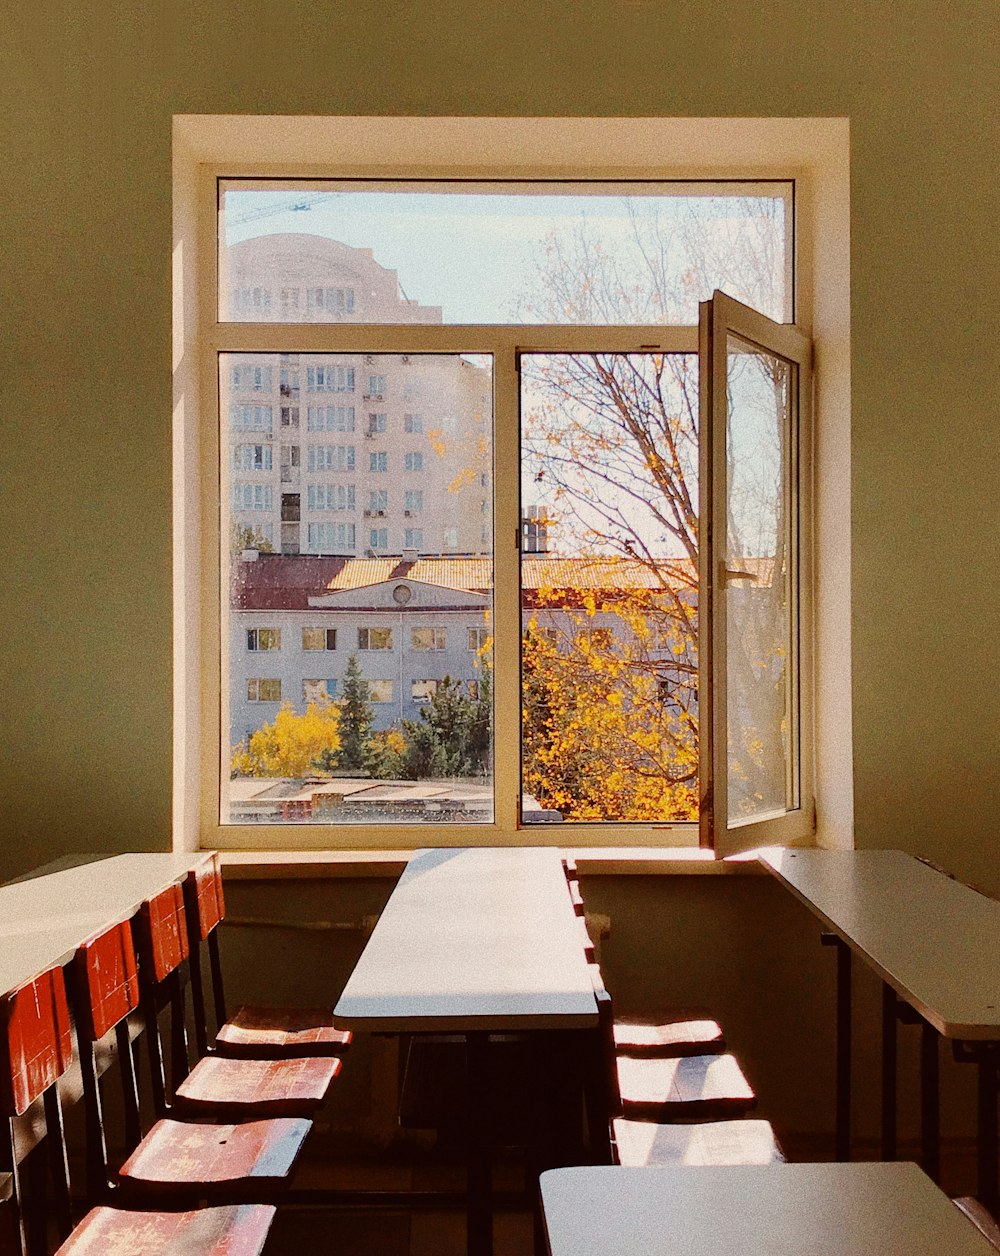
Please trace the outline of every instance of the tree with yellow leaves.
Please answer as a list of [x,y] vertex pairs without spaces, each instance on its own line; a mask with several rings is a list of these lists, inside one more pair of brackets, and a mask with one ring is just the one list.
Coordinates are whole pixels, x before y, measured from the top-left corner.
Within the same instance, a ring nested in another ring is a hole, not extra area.
[[241,742],[234,748],[231,763],[232,777],[281,777],[300,778],[321,772],[320,765],[338,750],[341,744],[341,719],[338,703],[328,701],[308,704],[305,714],[296,714],[290,702],[283,703],[273,722],[265,725],[250,735],[249,742]]
[[573,625],[568,632],[548,629],[532,616],[522,643],[523,706],[522,735],[524,788],[544,807],[559,811],[566,820],[678,821],[698,818],[697,741],[689,696],[674,693],[657,661],[664,639],[651,637],[641,599],[627,597],[617,604],[590,600],[577,614],[562,617]]

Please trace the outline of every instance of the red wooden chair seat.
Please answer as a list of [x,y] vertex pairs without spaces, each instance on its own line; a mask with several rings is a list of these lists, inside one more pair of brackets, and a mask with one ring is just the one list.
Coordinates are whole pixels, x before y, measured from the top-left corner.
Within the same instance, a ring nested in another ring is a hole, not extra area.
[[175,1090],[174,1101],[178,1110],[186,1115],[246,1119],[267,1116],[309,1116],[324,1102],[331,1084],[342,1066],[340,1059],[314,1058],[299,1058],[280,1060],[236,1059],[213,1056],[200,1060]]
[[332,1022],[332,1012],[325,1009],[311,1008],[241,1006],[217,1034],[216,1049],[220,1055],[237,1058],[278,1059],[293,1057],[327,1057],[341,1055],[352,1042],[352,1032],[335,1028]]
[[756,1105],[756,1096],[734,1056],[727,1054],[664,1058],[618,1057],[617,1068],[623,1115],[654,1120],[691,1120],[720,1119],[745,1115]]
[[175,1197],[189,1193],[199,1198],[230,1201],[257,1199],[281,1190],[290,1181],[292,1170],[312,1123],[300,1118],[276,1119],[239,1124],[199,1125],[165,1119],[157,1122],[118,1172],[121,1189],[151,1195],[159,1191]]
[[185,1212],[139,1212],[100,1207],[89,1212],[58,1250],[55,1256],[223,1256],[260,1256],[276,1209],[270,1205],[238,1205]]
[[760,1165],[784,1162],[784,1157],[769,1122],[762,1120],[740,1120],[687,1124],[663,1124],[619,1118],[612,1122],[619,1165],[630,1167],[681,1165],[693,1166],[742,1165]]
[[709,1014],[698,1009],[691,1011],[673,1011],[641,1015],[615,1015],[614,1030],[615,1047],[617,1054],[667,1057],[724,1053],[726,1046],[721,1026]]
[[217,1033],[213,1053],[230,1058],[285,1059],[297,1056],[328,1057],[344,1055],[352,1040],[350,1032],[333,1028],[331,1008],[302,1008],[251,1006],[240,1007],[232,1019],[227,1014],[218,932],[225,915],[223,880],[218,861],[215,857],[190,873],[184,885],[192,991],[194,1002],[196,1043],[200,1056],[210,1054],[205,989],[202,978],[201,952],[204,946],[208,950],[212,997]]

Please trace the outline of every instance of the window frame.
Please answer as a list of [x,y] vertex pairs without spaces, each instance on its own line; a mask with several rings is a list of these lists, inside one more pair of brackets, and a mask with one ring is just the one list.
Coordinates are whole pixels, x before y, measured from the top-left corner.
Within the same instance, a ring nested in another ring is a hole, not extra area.
[[[385,177],[387,169],[363,165],[364,144],[331,145],[323,165],[269,166],[259,160],[260,146],[239,142],[239,126],[275,131],[266,153],[276,162],[289,121],[308,127],[315,119],[175,119],[175,131],[184,141],[175,148],[175,239],[188,241],[187,257],[175,252],[175,309],[187,315],[174,329],[179,361],[185,346],[197,363],[177,386],[175,523],[180,540],[175,575],[178,652],[175,840],[181,848],[204,846],[320,849],[330,847],[408,847],[428,844],[428,828],[402,825],[380,833],[337,826],[219,826],[220,710],[228,708],[228,682],[219,672],[220,640],[229,637],[228,612],[218,613],[223,542],[211,522],[218,517],[218,486],[207,483],[194,511],[188,505],[198,468],[218,466],[218,330],[225,328],[228,351],[256,351],[261,333],[268,334],[267,352],[323,352],[331,348],[324,334],[337,329],[337,351],[407,353],[420,333],[433,329],[438,351],[493,352],[497,409],[517,398],[516,370],[503,369],[495,337],[471,343],[467,327],[405,328],[405,343],[393,343],[385,328],[321,324],[218,324],[216,314],[216,190],[218,178],[278,177],[293,188],[301,178]],[[434,147],[420,148],[406,174],[415,178],[457,177],[498,182],[556,177],[637,179],[795,179],[797,211],[807,203],[812,175],[824,183],[826,221],[809,203],[807,234],[797,213],[799,321],[808,327],[811,316],[815,235],[827,220],[842,233],[822,259],[827,275],[845,281],[824,312],[826,323],[840,334],[848,326],[846,208],[836,197],[846,188],[847,122],[843,119],[626,119],[630,150],[619,160],[621,120],[543,120],[543,130],[594,131],[595,143],[571,146],[576,165],[546,166],[541,139],[520,168],[497,155],[518,152],[508,119],[329,119],[316,123],[362,135],[401,123],[432,135],[446,133],[450,124],[488,138],[477,158],[464,155],[452,166],[425,156]],[[506,820],[513,811],[497,780],[497,814],[493,825],[434,827],[432,841],[439,845],[534,842],[581,845],[691,845],[691,834],[678,834],[675,826],[534,825],[523,831]],[[517,347],[542,351],[588,351],[573,329],[530,327]],[[520,528],[515,496],[497,486],[494,536],[514,538]],[[654,329],[662,348],[693,352],[698,332],[690,327]],[[601,349],[634,350],[645,329],[601,329]],[[635,138],[648,132],[679,136],[654,168],[647,148]],[[851,807],[849,769],[837,800],[839,832],[846,833]],[[837,393],[849,418],[849,359],[838,362]],[[505,645],[495,638],[498,690],[502,655],[519,655],[519,632]],[[520,730],[497,710],[496,743]],[[849,723],[840,716],[848,740],[833,746],[833,758],[849,765]],[[781,155],[763,169],[759,156],[774,135]],[[198,546],[198,563],[181,568],[193,542]],[[676,152],[699,152],[698,164],[676,160]],[[828,139],[830,153],[807,139],[814,134]],[[499,466],[504,458],[499,430],[494,458]],[[495,595],[500,605],[503,583],[499,571]],[[390,146],[387,163],[404,149]],[[195,623],[200,629],[194,646],[190,630]],[[315,151],[299,145],[293,155]],[[834,492],[844,493],[842,475]]]

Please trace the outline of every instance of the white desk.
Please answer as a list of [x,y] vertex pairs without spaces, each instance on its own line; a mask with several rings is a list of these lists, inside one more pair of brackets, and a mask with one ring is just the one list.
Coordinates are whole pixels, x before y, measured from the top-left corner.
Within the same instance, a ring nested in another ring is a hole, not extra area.
[[[481,1118],[487,1107],[487,1034],[500,1031],[596,1031],[599,1014],[558,850],[469,848],[420,851],[410,860],[334,1010],[335,1022],[351,1029],[390,1033],[444,1032],[465,1034],[467,1042],[468,1167],[467,1240],[469,1254],[486,1256],[492,1251],[491,1157]],[[570,1034],[581,1055],[590,1039]],[[567,1043],[564,1066],[574,1048]]]
[[762,855],[763,864],[832,931],[944,1037],[971,1040],[1000,1040],[1000,904],[937,872],[900,851],[857,851],[783,850]]
[[596,1002],[558,851],[551,848],[421,850],[410,860],[334,1010],[336,1022],[352,1029],[386,1032],[459,1032],[589,1028],[597,1025]]
[[914,1164],[795,1164],[747,1167],[645,1168],[570,1168],[551,1171],[541,1176],[542,1203],[551,1256],[989,1256],[993,1249],[974,1227]]
[[132,917],[144,900],[185,877],[188,871],[213,856],[209,851],[188,854],[148,853],[119,855],[53,871],[0,886],[0,994],[14,990],[47,969],[67,963],[81,943],[101,929]]
[[838,988],[838,1158],[848,1159],[850,1144],[850,954],[856,955],[883,979],[882,1146],[884,1159],[895,1157],[895,1081],[897,998],[914,1009],[924,1021],[921,1051],[923,1166],[936,1177],[938,1157],[938,1034],[960,1043],[961,1057],[979,1065],[978,1197],[994,1208],[998,1198],[997,1078],[1000,1048],[1000,904],[898,851],[855,851],[787,850],[762,853],[761,862],[839,939]]

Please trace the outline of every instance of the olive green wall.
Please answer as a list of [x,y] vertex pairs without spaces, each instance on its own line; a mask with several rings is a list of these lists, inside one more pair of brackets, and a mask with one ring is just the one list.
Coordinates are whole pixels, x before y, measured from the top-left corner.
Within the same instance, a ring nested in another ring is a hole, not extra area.
[[170,507],[170,126],[172,113],[848,115],[852,142],[854,715],[857,841],[921,851],[965,876],[1000,887],[993,786],[998,756],[996,523],[997,367],[987,311],[998,293],[995,168],[999,10],[994,0],[881,0],[803,4],[798,0],[740,2],[413,0],[407,4],[224,0],[57,0],[20,2],[5,9],[0,130],[7,199],[3,209],[3,381],[4,691],[0,791],[8,822],[0,872],[12,873],[70,850],[161,848],[169,843],[171,747]]

